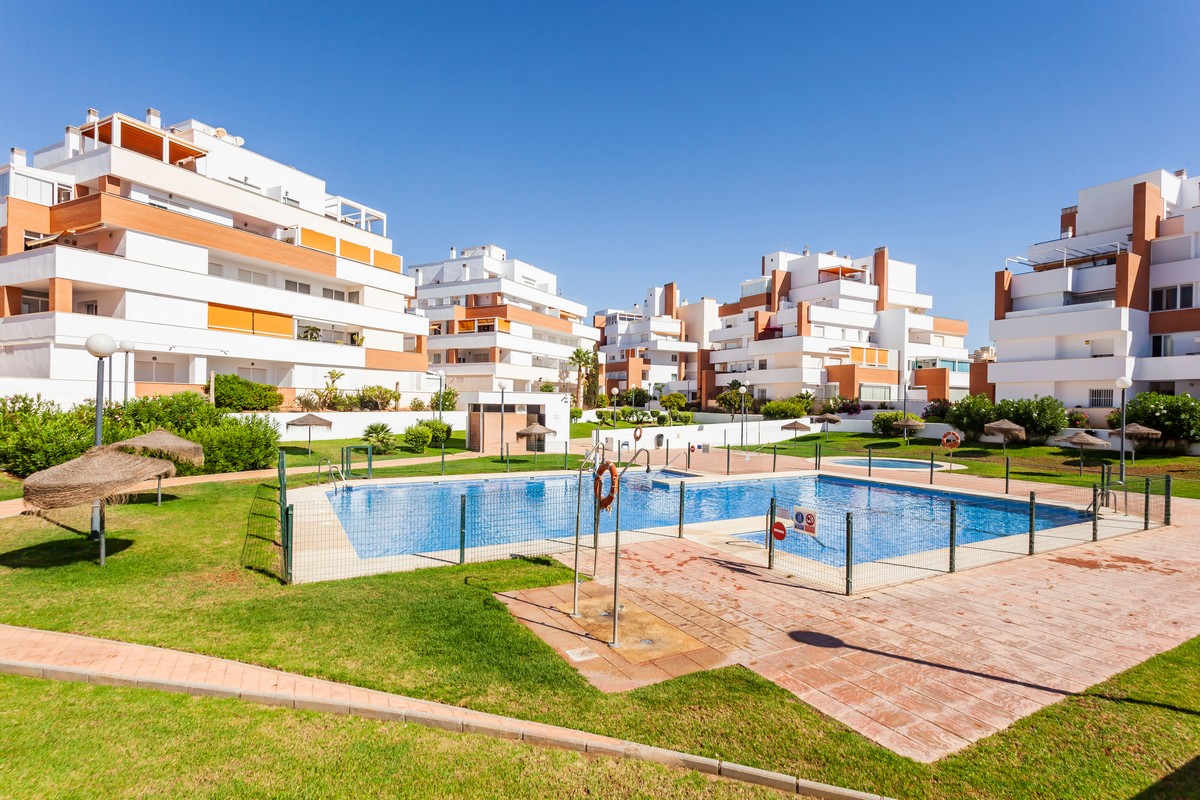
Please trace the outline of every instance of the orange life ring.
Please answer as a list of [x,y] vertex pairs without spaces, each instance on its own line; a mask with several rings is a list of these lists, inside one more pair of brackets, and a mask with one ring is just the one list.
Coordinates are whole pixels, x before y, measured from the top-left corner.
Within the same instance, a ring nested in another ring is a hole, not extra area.
[[[615,464],[605,460],[598,466],[594,475],[593,492],[600,510],[605,510],[614,502],[619,488],[617,472]],[[610,477],[610,484],[608,494],[602,497],[603,483],[603,476],[606,471]]]
[[961,444],[962,438],[956,431],[947,431],[941,438],[941,444],[944,448],[952,450],[957,448]]
[[639,425],[634,429],[633,437],[635,442],[639,441],[642,437],[643,433],[643,428]]

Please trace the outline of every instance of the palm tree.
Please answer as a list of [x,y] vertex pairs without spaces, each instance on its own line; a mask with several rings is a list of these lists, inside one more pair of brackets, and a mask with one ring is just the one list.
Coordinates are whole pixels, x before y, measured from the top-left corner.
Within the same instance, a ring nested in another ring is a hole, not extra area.
[[576,348],[568,359],[569,363],[577,368],[576,403],[579,408],[583,408],[583,399],[582,395],[586,372],[594,367],[596,363],[596,354],[592,351],[582,348]]

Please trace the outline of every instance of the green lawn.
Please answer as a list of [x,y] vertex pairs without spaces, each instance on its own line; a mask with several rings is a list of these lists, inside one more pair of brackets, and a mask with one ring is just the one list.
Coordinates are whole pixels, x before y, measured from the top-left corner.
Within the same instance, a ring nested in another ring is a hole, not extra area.
[[257,706],[245,703],[140,690],[0,676],[0,784],[6,797],[272,797],[533,798],[561,797],[778,798],[778,792],[635,761],[590,758],[580,753],[532,746],[478,735],[461,735],[415,726]]
[[14,478],[0,472],[0,500],[5,500],[23,497],[23,483],[18,479]]
[[[328,459],[334,465],[340,464],[342,448],[346,446],[361,446],[365,443],[359,438],[319,440],[312,441],[312,453],[308,454],[308,444],[306,439],[295,441],[281,442],[280,447],[287,455],[287,466],[292,467],[317,465],[323,459]],[[447,443],[446,451],[447,455],[466,451],[465,434],[451,435]],[[399,447],[402,443],[398,441],[397,446],[392,452],[386,454],[374,453],[374,458],[379,460],[416,457],[420,455]],[[355,452],[354,457],[356,462],[365,462],[365,452]],[[436,455],[441,451],[430,448],[424,455]]]
[[[614,426],[610,423],[603,425],[593,422],[571,422],[570,438],[574,439],[583,438],[592,438],[594,431],[598,428],[603,428],[612,431]],[[639,427],[636,424],[625,421],[617,421],[616,429],[626,429]]]
[[[1011,478],[1089,487],[1100,480],[1099,467],[1101,463],[1113,466],[1115,477],[1120,454],[1107,449],[1084,450],[1084,474],[1079,476],[1080,456],[1078,449],[1067,449],[1055,446],[1011,445],[1006,450],[1011,462]],[[831,433],[811,434],[777,443],[778,454],[812,458],[819,441],[823,458],[848,455],[865,456],[869,447],[876,456],[913,458],[927,461],[932,450],[937,461],[950,461],[949,451],[942,448],[937,439],[911,438],[907,444],[901,438],[870,433]],[[1140,479],[1171,474],[1173,482],[1173,492],[1176,496],[1200,498],[1200,457],[1140,453],[1134,461],[1128,457],[1126,461],[1127,482],[1132,489],[1138,488]],[[953,463],[967,467],[966,474],[1003,479],[1005,472],[1005,451],[1000,444],[967,442],[953,452]],[[736,448],[771,453],[772,445]]]
[[[205,483],[170,489],[161,508],[138,501],[111,510],[108,567],[94,565],[95,547],[68,529],[31,516],[0,520],[0,622],[74,632],[195,651],[718,757],[901,798],[1125,798],[1147,788],[1200,753],[1200,640],[1194,640],[1091,691],[1048,708],[1013,727],[931,767],[900,758],[800,703],[785,691],[740,666],[687,676],[616,696],[597,692],[492,597],[496,591],[569,582],[571,572],[549,560],[508,560],[317,584],[282,586],[274,577],[274,489],[268,483]],[[321,743],[341,741],[329,726],[359,723],[317,723],[312,745],[332,771],[342,768],[344,751]],[[39,719],[67,720],[66,714],[41,717],[32,700],[11,712],[26,729],[45,730]],[[487,457],[447,463],[448,471],[503,470],[503,461]],[[245,769],[256,772],[261,765],[269,744],[244,754]],[[433,474],[437,464],[390,468],[388,474]],[[60,523],[84,529],[87,509],[60,516]],[[1200,792],[1195,766],[1184,773],[1189,791]],[[511,767],[504,755],[492,755],[501,774]],[[155,753],[169,764],[184,755]],[[1187,796],[1165,790],[1146,798]],[[467,757],[467,773],[484,772]]]

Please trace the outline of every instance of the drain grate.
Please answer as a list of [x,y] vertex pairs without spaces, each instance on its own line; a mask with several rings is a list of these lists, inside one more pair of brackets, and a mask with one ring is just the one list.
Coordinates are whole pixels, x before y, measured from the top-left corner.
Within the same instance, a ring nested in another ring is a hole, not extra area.
[[652,639],[643,639],[639,642],[643,645],[652,645],[654,644],[654,640]]

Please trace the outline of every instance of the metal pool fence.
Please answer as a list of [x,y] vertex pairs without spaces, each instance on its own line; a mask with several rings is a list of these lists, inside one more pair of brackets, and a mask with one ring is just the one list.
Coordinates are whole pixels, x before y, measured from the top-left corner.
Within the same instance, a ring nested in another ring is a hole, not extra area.
[[768,566],[789,574],[803,584],[848,595],[918,579],[1053,550],[1170,524],[1171,479],[1141,479],[1138,490],[1110,483],[1088,487],[1054,486],[1016,498],[961,494],[917,498],[899,508],[856,510],[837,508],[810,508],[814,513],[808,532],[793,523],[792,510],[806,506],[799,493],[778,492],[765,510],[769,519],[788,518],[785,540],[778,541],[764,525],[763,546],[768,552]]
[[[437,566],[559,554],[574,550],[577,519],[583,572],[593,574],[599,548],[611,547],[618,520],[622,545],[679,534],[680,522],[673,513],[667,525],[639,496],[642,486],[624,481],[615,503],[597,517],[590,470],[556,481],[474,481],[472,490],[446,492],[434,514],[425,506],[427,499],[407,497],[404,492],[371,493],[353,484],[327,497],[294,498],[280,509],[285,581],[298,583],[339,579]],[[682,512],[680,483],[669,486],[670,503]]]

